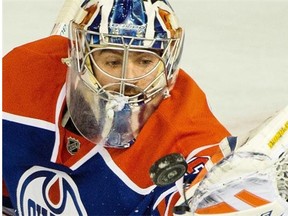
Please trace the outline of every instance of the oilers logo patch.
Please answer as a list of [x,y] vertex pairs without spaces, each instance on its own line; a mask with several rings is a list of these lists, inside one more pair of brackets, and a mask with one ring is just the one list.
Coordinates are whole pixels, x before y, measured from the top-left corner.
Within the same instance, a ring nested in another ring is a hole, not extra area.
[[19,181],[17,189],[17,206],[18,214],[23,216],[30,215],[87,215],[87,214],[82,202],[76,185],[69,175],[63,172],[38,166],[35,166],[28,170],[24,173]]

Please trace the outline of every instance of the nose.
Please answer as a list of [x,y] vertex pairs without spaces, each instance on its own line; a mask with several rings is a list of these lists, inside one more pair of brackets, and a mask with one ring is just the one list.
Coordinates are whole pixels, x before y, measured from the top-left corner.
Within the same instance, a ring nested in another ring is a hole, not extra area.
[[129,83],[130,82],[134,82],[133,83],[137,80],[130,80],[131,79],[137,78],[137,73],[140,73],[138,72],[137,71],[137,70],[135,66],[132,62],[129,61],[126,68],[126,75],[125,73],[126,77],[124,78],[129,79]]
[[143,83],[142,83],[141,79],[138,79],[139,76],[141,76],[141,72],[133,62],[128,62],[126,68],[125,73],[125,77],[126,81],[125,82],[126,84],[124,88],[126,89],[124,91],[126,96],[133,96],[139,94],[141,91],[141,87],[143,87]]

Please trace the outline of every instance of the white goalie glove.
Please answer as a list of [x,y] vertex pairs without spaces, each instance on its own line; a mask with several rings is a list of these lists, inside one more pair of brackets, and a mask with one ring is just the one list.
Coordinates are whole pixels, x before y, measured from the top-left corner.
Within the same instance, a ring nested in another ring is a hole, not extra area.
[[199,177],[186,191],[184,196],[177,202],[176,207],[189,205],[189,210],[185,212],[176,210],[175,215],[216,216],[248,216],[288,216],[288,106],[274,116],[268,119],[259,127],[249,133],[247,137],[240,137],[234,139],[228,138],[219,144],[222,151],[208,162]]

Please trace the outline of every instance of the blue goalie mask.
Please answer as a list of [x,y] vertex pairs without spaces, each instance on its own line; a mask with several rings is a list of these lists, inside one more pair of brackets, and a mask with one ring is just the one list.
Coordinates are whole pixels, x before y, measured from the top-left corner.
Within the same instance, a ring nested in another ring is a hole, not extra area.
[[169,96],[169,92],[173,87],[178,71],[178,65],[181,55],[184,33],[178,23],[174,13],[167,1],[161,0],[91,0],[83,3],[77,16],[70,24],[70,56],[72,60],[67,74],[67,104],[72,121],[80,133],[93,143],[103,145],[107,147],[126,148],[132,145],[145,123],[163,99]]

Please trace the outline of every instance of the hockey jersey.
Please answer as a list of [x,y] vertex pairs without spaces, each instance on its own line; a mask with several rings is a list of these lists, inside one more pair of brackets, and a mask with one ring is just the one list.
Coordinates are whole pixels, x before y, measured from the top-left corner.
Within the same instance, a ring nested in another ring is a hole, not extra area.
[[13,208],[17,215],[142,215],[171,215],[173,207],[179,197],[177,187],[173,184],[162,187],[154,185],[149,176],[149,169],[156,160],[170,153],[182,153],[190,162],[188,172],[193,175],[197,174],[205,162],[217,149],[217,143],[230,134],[210,111],[204,94],[193,80],[181,69],[178,78],[170,97],[164,100],[148,120],[133,145],[127,149],[109,149],[91,143],[79,135],[61,126],[63,115],[66,108],[65,97],[65,83],[67,66],[60,61],[67,56],[68,40],[60,36],[51,36],[16,48],[3,58],[3,178],[5,189],[3,201],[4,206]]

